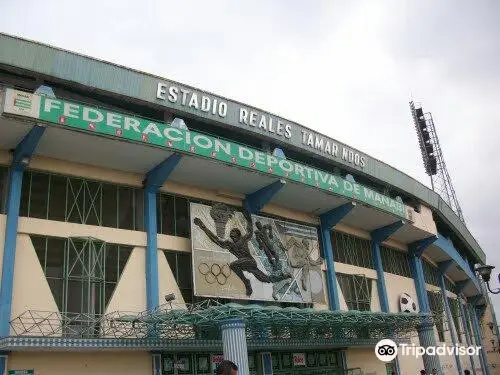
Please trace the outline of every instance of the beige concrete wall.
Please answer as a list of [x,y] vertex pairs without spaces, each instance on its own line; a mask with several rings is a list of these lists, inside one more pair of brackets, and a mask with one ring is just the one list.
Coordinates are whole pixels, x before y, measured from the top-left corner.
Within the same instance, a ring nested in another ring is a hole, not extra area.
[[413,224],[415,227],[425,231],[436,236],[437,232],[437,228],[433,218],[431,209],[424,205],[420,205],[420,213],[413,211],[412,213],[413,219],[412,217]]
[[418,309],[418,301],[414,283],[413,279],[385,272],[384,274],[389,306],[389,311],[396,313],[400,311],[399,302],[399,298],[402,293],[408,293],[412,298],[417,305]]
[[[377,288],[376,281],[377,275],[376,270],[369,269],[347,264],[335,262],[335,273],[351,274],[360,275],[364,275],[369,279],[368,281],[372,283],[371,297],[372,295],[371,304],[372,311],[380,311],[380,307]],[[348,309],[346,302],[339,284],[337,282],[337,287],[339,298],[340,311],[347,311]]]
[[456,375],[458,372],[456,364],[455,357],[452,355],[445,355],[439,357],[443,374],[444,375]]
[[[496,331],[494,327],[495,323],[495,319],[493,317],[492,310],[493,306],[490,301],[480,322],[480,324],[482,329],[483,337],[482,336],[484,350],[486,350],[487,358],[490,370],[493,373],[500,374],[500,357],[499,348],[500,344],[499,339],[496,335]],[[493,323],[493,330],[489,329],[488,323]]]
[[[33,218],[21,217],[19,220],[18,233],[52,236],[65,238],[72,237],[93,237],[109,243],[132,246],[146,246],[146,233],[137,231],[98,226],[86,225],[73,223],[39,219]],[[186,238],[158,234],[157,239],[159,249],[167,249],[177,251],[191,252],[191,247],[190,240]]]
[[[422,357],[410,356],[404,356],[400,354],[398,357],[400,366],[401,373],[402,375],[413,374],[419,374],[419,371],[424,368],[423,360]],[[409,345],[413,344],[419,347],[419,340],[418,335],[416,331],[411,333],[409,338],[410,340]]]
[[376,357],[375,353],[374,348],[351,348],[346,350],[346,359],[348,368],[362,368],[363,374],[382,375],[386,375],[385,363],[381,361]]
[[[57,312],[58,308],[47,281],[29,236],[20,234],[17,238],[17,243],[14,272],[13,295],[11,318],[13,319],[17,317],[28,310],[51,312]],[[54,316],[54,320],[50,322],[54,326],[58,324],[58,319]],[[34,330],[30,335],[41,334],[44,330],[42,327],[42,332]],[[51,328],[48,325],[44,327],[48,330]],[[12,328],[10,333],[14,334]]]
[[145,267],[145,248],[139,247],[135,247],[132,251],[118,283],[109,302],[105,314],[118,311],[123,312],[140,312],[146,310],[146,290]]
[[19,369],[34,369],[35,375],[88,375],[92,374],[99,375],[151,375],[152,361],[151,356],[148,352],[131,351],[129,352],[94,352],[90,353],[80,352],[34,352],[30,353],[14,352],[9,355],[8,364],[8,370]]

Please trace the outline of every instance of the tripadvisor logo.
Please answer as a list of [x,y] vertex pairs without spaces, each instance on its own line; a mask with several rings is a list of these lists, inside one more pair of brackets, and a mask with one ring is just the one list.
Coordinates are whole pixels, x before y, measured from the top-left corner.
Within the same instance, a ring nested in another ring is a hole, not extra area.
[[417,346],[414,344],[409,345],[407,344],[401,344],[399,348],[397,344],[392,340],[388,339],[380,340],[375,347],[375,354],[380,361],[389,362],[395,359],[398,354],[405,356],[412,356],[416,358],[422,357],[424,355],[434,356],[455,355],[478,355],[482,347],[476,346],[470,346],[468,347],[456,345],[452,346],[444,346],[446,345],[425,347]]
[[383,339],[377,343],[375,349],[375,353],[378,359],[384,362],[389,362],[395,359],[398,353],[398,349],[396,343],[393,341],[389,339]]

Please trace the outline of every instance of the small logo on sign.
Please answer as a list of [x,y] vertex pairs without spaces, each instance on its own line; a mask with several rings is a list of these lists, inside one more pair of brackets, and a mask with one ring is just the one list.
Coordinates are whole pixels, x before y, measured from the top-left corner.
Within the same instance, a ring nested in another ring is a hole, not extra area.
[[383,339],[378,342],[375,348],[375,353],[377,357],[380,361],[387,362],[389,362],[395,359],[397,355],[397,346],[395,342],[389,339]]

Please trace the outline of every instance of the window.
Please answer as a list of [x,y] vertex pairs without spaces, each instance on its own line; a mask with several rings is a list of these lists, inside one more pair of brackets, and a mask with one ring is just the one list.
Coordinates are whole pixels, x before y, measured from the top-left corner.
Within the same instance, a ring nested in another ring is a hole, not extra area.
[[457,338],[460,343],[462,343],[462,338],[461,331],[462,331],[460,323],[460,319],[461,317],[459,304],[460,302],[455,298],[453,298],[447,297],[450,308],[450,310],[454,325],[457,334]]
[[144,230],[143,190],[124,186],[120,186],[84,179],[31,171],[24,173],[20,211],[21,216],[68,222],[133,230]]
[[422,266],[423,264],[424,278],[425,282],[430,285],[439,286],[439,270],[427,261],[427,260],[423,259]]
[[411,272],[409,265],[408,258],[408,254],[405,252],[396,250],[392,248],[381,246],[381,255],[383,267],[384,271],[390,273],[410,278],[412,277]]
[[455,285],[446,277],[444,277],[445,285],[446,290],[455,294],[456,295],[457,295],[457,291]]
[[431,312],[433,315],[438,334],[439,342],[445,342],[444,331],[444,304],[442,294],[439,292],[435,292],[427,291],[427,294],[430,306]]
[[3,166],[0,166],[0,214],[6,213],[5,212],[5,206],[6,198],[8,187],[8,168]]
[[346,303],[349,309],[349,310],[370,311],[371,299],[371,286],[372,282],[363,275],[358,275],[337,273],[337,278]]
[[371,245],[369,240],[363,239],[340,232],[332,232],[332,244],[334,255],[334,261],[353,265],[366,268],[374,269],[374,267],[371,252]]
[[186,253],[171,251],[164,251],[164,254],[168,262],[181,293],[185,302],[188,303],[192,303],[193,301],[192,271],[191,255],[190,253]]
[[103,314],[124,269],[126,263],[132,251],[132,247],[109,244],[90,238],[59,238],[39,236],[31,236],[32,243],[55,300],[60,311],[64,313],[81,313],[98,315]]
[[157,216],[158,233],[183,237],[190,237],[190,220],[189,205],[190,201],[186,198],[162,193],[158,195],[157,204]]

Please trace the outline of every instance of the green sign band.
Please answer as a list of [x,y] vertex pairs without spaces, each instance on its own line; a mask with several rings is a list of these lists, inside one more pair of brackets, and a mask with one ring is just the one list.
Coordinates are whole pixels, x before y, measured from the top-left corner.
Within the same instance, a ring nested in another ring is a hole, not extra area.
[[[149,120],[48,97],[28,94],[32,97],[31,105],[38,104],[39,108],[30,108],[32,117],[51,123],[59,124],[71,128],[108,136],[140,142],[169,149],[173,151],[217,160],[225,163],[234,165],[318,188],[328,192],[355,200],[407,219],[407,212],[406,207],[401,201],[390,198],[361,185],[320,170],[282,158],[278,158],[270,154],[235,143],[197,132],[184,130],[172,127],[168,124],[155,122]],[[5,107],[5,112],[21,114],[17,111],[9,111],[9,104],[6,100]],[[11,98],[15,101],[16,93],[8,93],[7,98]],[[27,93],[19,92],[25,102]],[[27,107],[24,101],[22,107]]]

